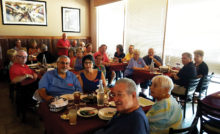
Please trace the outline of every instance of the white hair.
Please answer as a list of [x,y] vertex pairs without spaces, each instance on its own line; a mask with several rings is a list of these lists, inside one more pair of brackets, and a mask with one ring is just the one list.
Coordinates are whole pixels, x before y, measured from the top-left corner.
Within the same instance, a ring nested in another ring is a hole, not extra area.
[[128,94],[132,94],[132,93],[137,91],[137,87],[135,83],[132,79],[125,78],[121,78],[123,79],[118,79],[120,80],[116,81],[116,84],[122,83],[126,84],[127,88],[127,92]]
[[159,76],[155,76],[152,80],[152,83],[159,83],[157,85],[161,86],[159,87],[162,88],[168,88],[169,90],[169,95],[174,86],[172,79],[170,77],[163,75],[157,75]]

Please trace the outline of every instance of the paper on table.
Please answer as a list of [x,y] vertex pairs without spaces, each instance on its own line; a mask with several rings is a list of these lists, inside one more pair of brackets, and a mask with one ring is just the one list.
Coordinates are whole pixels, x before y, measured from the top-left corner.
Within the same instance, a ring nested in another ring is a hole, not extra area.
[[139,105],[143,107],[153,105],[155,103],[153,101],[146,99],[142,97],[138,97]]

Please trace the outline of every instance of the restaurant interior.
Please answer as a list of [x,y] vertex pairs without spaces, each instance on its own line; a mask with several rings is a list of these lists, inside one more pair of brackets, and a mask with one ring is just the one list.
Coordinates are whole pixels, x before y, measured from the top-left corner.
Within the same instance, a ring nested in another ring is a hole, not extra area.
[[[189,86],[185,89],[194,91],[193,92],[179,97],[178,101],[183,113],[182,128],[187,128],[188,133],[195,133],[194,128],[196,127],[199,133],[220,133],[219,125],[211,126],[211,131],[202,126],[207,122],[202,120],[202,113],[198,112],[199,105],[204,103],[214,107],[214,124],[220,124],[220,44],[220,25],[220,17],[219,0],[14,0],[21,3],[27,7],[13,5],[12,0],[2,0],[0,14],[0,108],[0,134],[47,134],[72,133],[93,133],[100,128],[105,126],[110,119],[102,119],[99,114],[100,109],[98,106],[94,107],[99,110],[94,117],[86,118],[82,115],[78,115],[76,125],[69,125],[69,122],[61,117],[66,114],[67,108],[56,111],[51,110],[47,103],[38,103],[32,107],[25,109],[25,121],[23,117],[23,111],[21,110],[21,115],[18,115],[20,106],[18,102],[18,90],[22,89],[22,81],[17,85],[11,82],[9,75],[9,70],[8,66],[10,61],[7,51],[14,48],[17,40],[21,40],[21,46],[29,50],[33,41],[36,41],[38,49],[44,44],[48,47],[49,52],[53,57],[58,58],[58,50],[57,45],[65,32],[70,43],[71,47],[79,47],[83,41],[85,45],[92,43],[92,53],[98,52],[104,43],[107,47],[106,54],[112,63],[105,65],[111,72],[116,72],[117,77],[108,86],[111,90],[114,86],[117,80],[124,77],[124,72],[127,68],[130,62],[125,61],[120,62],[114,59],[117,45],[122,44],[125,54],[129,53],[129,46],[132,45],[138,50],[140,58],[148,55],[148,50],[153,47],[155,55],[161,57],[161,66],[168,67],[169,71],[165,72],[153,73],[149,71],[135,71],[132,78],[137,85],[137,93],[142,91],[140,83],[144,82],[147,80],[151,81],[153,77],[159,74],[163,74],[172,77],[169,73],[178,68],[184,67],[181,56],[183,52],[187,52],[193,55],[195,50],[202,50],[204,53],[203,61],[208,65],[208,76],[212,76],[207,81],[204,95],[194,98],[196,88],[198,84]],[[152,103],[141,107],[146,114],[155,102],[155,98],[150,95],[150,86],[144,93],[144,99]],[[43,7],[35,12],[39,14],[35,16],[29,14],[31,11],[27,10],[29,4],[38,4]],[[20,16],[22,17],[17,21],[9,21]],[[32,60],[28,60],[27,64],[32,64]],[[56,68],[56,62],[50,66]],[[81,72],[71,71],[77,75]],[[118,79],[117,71],[121,75]],[[82,128],[85,123],[88,127]],[[162,71],[158,67],[156,71]],[[212,131],[214,129],[218,130]]]

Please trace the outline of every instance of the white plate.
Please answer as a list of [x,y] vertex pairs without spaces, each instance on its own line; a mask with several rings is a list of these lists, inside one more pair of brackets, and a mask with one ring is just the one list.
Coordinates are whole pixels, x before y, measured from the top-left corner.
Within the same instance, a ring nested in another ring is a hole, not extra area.
[[72,94],[66,94],[62,95],[59,97],[67,99],[68,100],[74,100],[74,95]]
[[[84,108],[80,108],[77,112],[78,115],[82,117],[92,117],[96,115],[97,115],[98,111],[96,108],[90,107],[82,107]],[[83,111],[94,112],[94,114],[88,115],[81,115],[83,114],[79,113]]]
[[108,107],[110,108],[103,108],[99,110],[98,114],[99,118],[103,119],[104,120],[110,120],[114,115],[117,111],[116,108],[112,108]]
[[139,105],[143,107],[153,105],[155,103],[153,101],[146,99],[142,97],[138,97]]

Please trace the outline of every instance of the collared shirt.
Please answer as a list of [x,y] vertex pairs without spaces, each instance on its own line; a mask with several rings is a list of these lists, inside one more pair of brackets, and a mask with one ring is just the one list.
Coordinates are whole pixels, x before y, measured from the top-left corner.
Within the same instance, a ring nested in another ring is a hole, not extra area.
[[68,71],[66,73],[66,78],[64,79],[59,76],[58,73],[57,69],[51,71],[49,71],[44,74],[42,78],[39,82],[39,88],[45,88],[48,95],[55,96],[59,96],[65,94],[71,94],[76,91],[82,91],[81,85],[76,77],[72,72]]
[[26,74],[28,74],[33,75],[34,73],[33,69],[32,71],[25,63],[23,66],[21,64],[15,63],[10,67],[9,74],[10,74],[10,78],[12,81],[15,77],[19,76],[22,76]]
[[125,77],[126,76],[132,75],[133,71],[133,67],[135,67],[142,68],[146,66],[146,65],[143,59],[141,58],[139,58],[136,62],[136,59],[135,61],[133,57],[129,62],[129,63],[126,69],[124,75],[125,73]]
[[169,132],[169,128],[171,128],[178,129],[182,127],[182,111],[176,100],[171,96],[169,98],[161,100],[162,101],[156,101],[154,105],[152,107],[147,113],[146,116],[148,117],[150,128],[150,133],[153,134],[168,134]]
[[[143,58],[144,62],[145,60],[146,65],[150,65],[152,61],[152,60],[148,55],[144,57]],[[162,60],[159,56],[155,55],[153,57],[159,62],[162,64]],[[154,67],[159,67],[155,64],[157,63],[154,63]]]
[[101,61],[105,62],[109,62],[109,61],[108,57],[106,53],[102,54],[98,51],[98,53],[97,51],[94,55],[95,58],[97,55],[101,55],[103,58],[103,60]]
[[101,129],[94,133],[97,134],[149,134],[149,125],[148,120],[145,114],[142,109],[142,108],[139,107],[138,109],[130,113],[126,114],[120,114],[118,117],[118,113],[115,114],[113,118],[109,121],[106,127]]
[[[70,43],[69,40],[65,39],[67,40],[60,39],[59,41],[58,39],[57,47],[60,46],[64,46],[69,48],[70,47]],[[62,48],[60,49],[58,49],[58,56],[64,55],[68,56],[68,49]]]
[[127,61],[129,61],[132,57],[133,59],[133,54],[128,53],[129,54],[125,54],[127,55],[123,58]]

